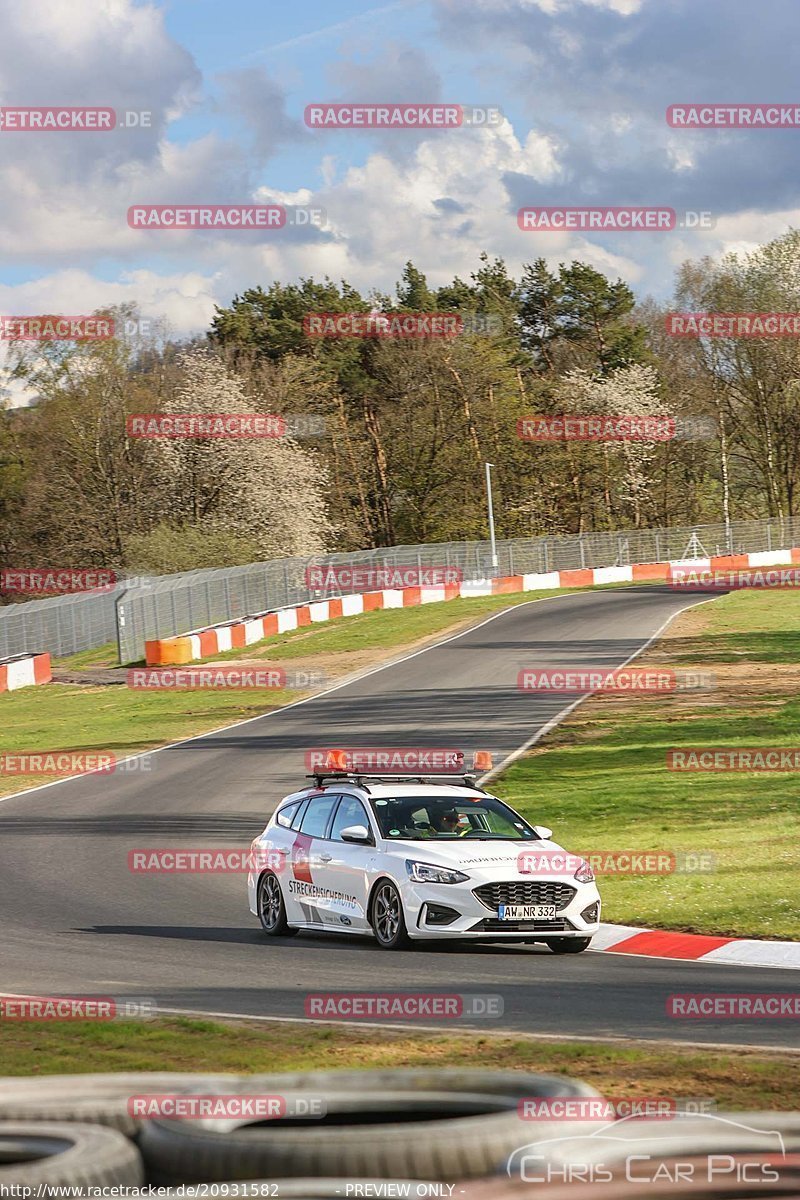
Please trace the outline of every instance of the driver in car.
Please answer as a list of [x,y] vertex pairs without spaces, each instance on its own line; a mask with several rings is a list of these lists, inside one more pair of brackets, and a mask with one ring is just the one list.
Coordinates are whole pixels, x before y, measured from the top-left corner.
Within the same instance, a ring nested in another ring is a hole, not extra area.
[[459,835],[467,830],[459,827],[462,825],[462,818],[455,808],[432,814],[432,826],[436,833]]

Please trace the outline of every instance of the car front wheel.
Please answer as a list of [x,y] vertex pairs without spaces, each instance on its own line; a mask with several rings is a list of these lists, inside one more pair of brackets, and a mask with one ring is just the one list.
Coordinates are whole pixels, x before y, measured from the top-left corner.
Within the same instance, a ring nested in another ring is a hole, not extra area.
[[380,948],[388,950],[400,949],[408,946],[409,940],[400,894],[395,885],[390,880],[384,880],[380,882],[373,897],[371,922],[376,940]]
[[585,951],[589,946],[592,940],[589,936],[588,938],[560,938],[550,939],[547,943],[550,950],[556,954],[576,954]]
[[298,931],[288,925],[285,905],[277,875],[267,871],[259,880],[257,896],[257,906],[259,921],[264,932],[269,936],[292,936]]

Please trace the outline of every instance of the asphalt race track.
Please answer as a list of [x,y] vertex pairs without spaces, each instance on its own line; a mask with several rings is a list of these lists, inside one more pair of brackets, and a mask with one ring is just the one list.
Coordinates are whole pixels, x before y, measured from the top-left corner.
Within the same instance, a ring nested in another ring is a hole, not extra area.
[[[431,947],[387,955],[368,941],[321,935],[267,942],[247,908],[244,875],[133,875],[126,865],[129,850],[145,847],[245,847],[262,828],[279,797],[303,784],[305,749],[321,745],[490,747],[502,756],[514,752],[575,699],[519,693],[515,684],[520,667],[618,667],[648,641],[672,615],[699,598],[650,587],[570,594],[516,606],[458,636],[297,706],[150,755],[150,770],[75,778],[0,802],[0,992],[42,995],[87,994],[153,997],[162,1008],[302,1018],[306,993],[328,991],[487,993],[503,996],[505,1015],[486,1027],[564,1035],[637,1037],[738,1044],[797,1046],[797,1034],[789,1021],[675,1021],[666,1016],[666,998],[676,992],[797,992],[795,971],[679,963],[595,952],[559,958],[542,947]],[[559,832],[544,793],[536,820]]]

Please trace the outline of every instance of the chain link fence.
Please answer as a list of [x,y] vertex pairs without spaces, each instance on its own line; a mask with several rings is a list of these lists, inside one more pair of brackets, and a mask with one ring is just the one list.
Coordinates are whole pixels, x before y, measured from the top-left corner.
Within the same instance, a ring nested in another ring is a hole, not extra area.
[[0,659],[24,652],[34,653],[49,651],[56,657],[96,648],[110,642],[115,642],[117,637],[116,598],[125,591],[125,583],[117,585],[114,590],[102,593],[82,593],[0,606]]
[[490,542],[455,542],[402,546],[350,553],[281,559],[238,567],[197,571],[161,577],[123,580],[113,591],[62,597],[0,607],[0,657],[45,650],[60,657],[116,641],[122,664],[143,659],[145,641],[180,634],[286,606],[339,594],[334,588],[310,589],[306,580],[306,569],[313,566],[359,565],[441,567],[459,568],[464,579],[682,559],[718,554],[769,551],[800,545],[800,517],[701,526],[501,540],[497,542],[497,568],[493,568]]

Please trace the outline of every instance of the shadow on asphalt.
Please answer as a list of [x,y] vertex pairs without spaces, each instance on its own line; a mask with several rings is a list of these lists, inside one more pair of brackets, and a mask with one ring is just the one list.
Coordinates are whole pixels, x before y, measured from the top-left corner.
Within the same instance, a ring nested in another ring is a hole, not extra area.
[[542,944],[505,945],[500,943],[437,942],[415,944],[408,950],[385,953],[369,937],[307,932],[285,939],[268,939],[257,929],[218,927],[151,925],[97,925],[73,930],[73,932],[112,936],[117,935],[234,944],[256,944],[274,953],[290,953],[314,947],[315,951],[340,952],[345,947],[350,951],[373,953],[383,961],[394,960],[418,954],[457,956],[474,955],[515,955],[532,952],[551,954]]

